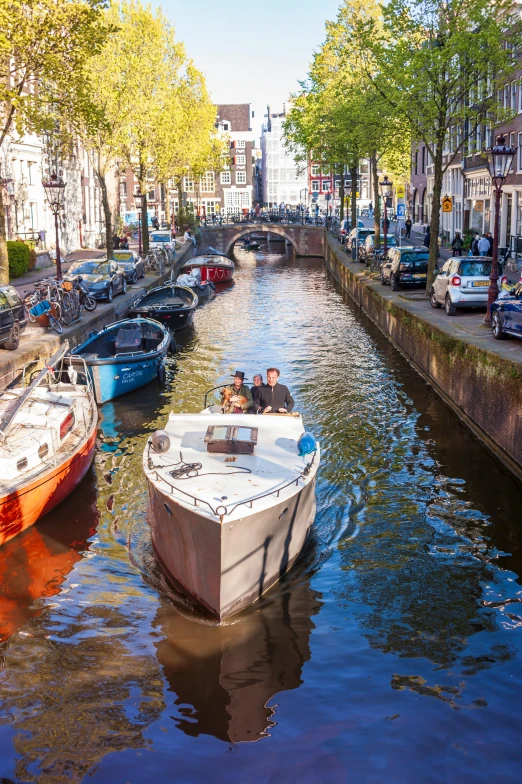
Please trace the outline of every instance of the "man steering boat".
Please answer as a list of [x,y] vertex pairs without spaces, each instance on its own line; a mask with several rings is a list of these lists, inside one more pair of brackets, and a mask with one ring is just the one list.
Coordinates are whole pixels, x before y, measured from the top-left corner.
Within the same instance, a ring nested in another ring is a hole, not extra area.
[[239,414],[246,413],[253,408],[253,400],[251,391],[244,383],[245,374],[241,371],[235,371],[233,384],[227,386],[221,390],[221,405],[223,413],[227,414],[232,413]]
[[277,383],[281,372],[276,368],[269,368],[267,371],[267,384],[260,388],[259,397],[259,403],[256,408],[258,413],[290,413],[294,407],[294,400],[288,388],[285,385]]

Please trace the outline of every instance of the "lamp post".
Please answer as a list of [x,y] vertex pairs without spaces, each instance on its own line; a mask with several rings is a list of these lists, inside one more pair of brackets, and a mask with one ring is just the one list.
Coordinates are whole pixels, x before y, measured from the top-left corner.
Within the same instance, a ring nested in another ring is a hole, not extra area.
[[138,237],[139,247],[138,251],[140,256],[142,255],[142,234],[141,230],[142,218],[142,203],[143,193],[139,192],[133,195],[135,199],[138,209]]
[[381,195],[383,199],[384,211],[384,218],[383,222],[385,229],[383,239],[383,260],[387,255],[387,232],[388,228],[387,207],[387,201],[391,191],[393,183],[389,180],[386,174],[383,181],[378,184],[381,190]]
[[494,228],[490,282],[488,294],[487,312],[483,322],[489,324],[491,320],[491,307],[499,295],[498,282],[498,253],[500,226],[500,211],[502,187],[508,175],[512,162],[517,150],[506,145],[505,135],[500,134],[496,139],[495,146],[486,150],[488,161],[488,167],[495,193],[495,207]]
[[61,259],[59,243],[59,236],[58,215],[63,206],[66,183],[54,172],[47,181],[43,181],[42,183],[49,206],[54,216],[55,224],[56,250],[56,275],[58,280],[62,278],[61,263]]

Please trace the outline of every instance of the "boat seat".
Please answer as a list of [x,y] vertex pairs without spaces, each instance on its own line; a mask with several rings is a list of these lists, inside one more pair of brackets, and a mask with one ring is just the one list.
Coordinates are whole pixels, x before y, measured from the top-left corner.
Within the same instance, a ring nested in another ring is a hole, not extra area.
[[115,349],[117,353],[116,355],[121,352],[126,353],[137,353],[138,347],[141,347],[142,335],[141,328],[132,326],[127,328],[122,327],[118,331],[115,343]]

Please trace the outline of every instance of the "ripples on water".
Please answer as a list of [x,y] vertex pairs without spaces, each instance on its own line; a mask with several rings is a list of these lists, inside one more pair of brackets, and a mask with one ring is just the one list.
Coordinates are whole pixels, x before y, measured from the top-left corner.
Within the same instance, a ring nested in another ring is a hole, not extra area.
[[[2,548],[0,715],[0,775],[13,781],[66,782],[148,782],[156,775],[174,781],[338,782],[519,781],[521,656],[521,492],[389,344],[326,277],[320,260],[239,252],[235,285],[197,312],[194,329],[184,336],[180,355],[170,361],[167,388],[152,386],[103,407],[95,467],[80,489],[43,522]],[[170,411],[199,411],[204,391],[239,368],[251,375],[277,365],[308,425],[320,439],[323,453],[317,488],[318,508],[314,539],[294,570],[256,606],[221,627],[198,618],[170,589],[155,563],[146,520],[147,493],[140,460],[147,435],[164,421]]]

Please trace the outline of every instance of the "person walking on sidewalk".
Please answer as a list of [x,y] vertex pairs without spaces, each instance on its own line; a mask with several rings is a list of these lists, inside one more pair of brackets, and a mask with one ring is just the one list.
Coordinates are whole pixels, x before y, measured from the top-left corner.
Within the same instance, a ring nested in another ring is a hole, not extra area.
[[470,250],[470,255],[479,255],[479,250],[478,246],[479,240],[480,238],[478,233],[475,233],[475,235],[471,243]]
[[458,257],[462,256],[462,252],[463,242],[461,238],[460,232],[456,232],[452,245],[453,257]]
[[411,216],[408,216],[405,222],[405,238],[410,238],[412,226],[412,221],[410,217]]
[[423,246],[429,249],[430,248],[431,240],[431,232],[430,225],[428,225],[426,229],[426,230],[423,241]]
[[480,256],[488,256],[490,247],[489,241],[485,233],[479,240],[478,243],[478,251]]

